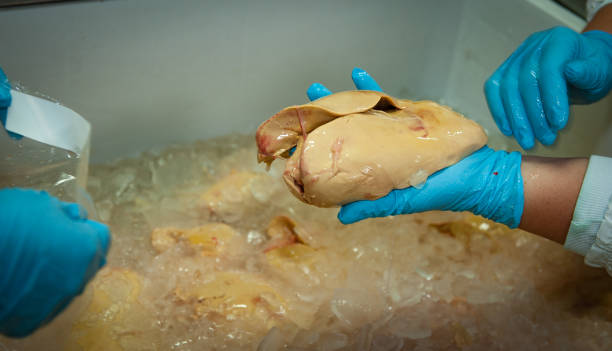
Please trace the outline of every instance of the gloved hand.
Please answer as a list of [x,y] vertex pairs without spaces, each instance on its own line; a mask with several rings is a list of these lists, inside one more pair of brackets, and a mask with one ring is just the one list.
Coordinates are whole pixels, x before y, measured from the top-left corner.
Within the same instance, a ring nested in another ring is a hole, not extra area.
[[82,292],[86,284],[105,263],[105,257],[110,244],[110,234],[107,226],[87,219],[87,214],[83,208],[73,203],[64,203],[44,192],[19,189],[2,189],[0,193],[0,333],[13,337],[21,337],[29,334],[52,319],[68,305],[71,300]]
[[[382,90],[378,84],[367,72],[360,68],[356,67],[352,70],[351,76],[355,86],[359,90],[369,90],[382,92]],[[313,83],[307,90],[307,94],[308,98],[312,101],[331,94],[333,93],[330,90],[320,83]]]
[[569,115],[569,103],[578,104],[592,103],[604,97],[612,88],[612,35],[602,31],[591,31],[581,34],[564,27],[556,27],[545,31],[535,33],[528,37],[508,59],[500,66],[486,82],[484,88],[487,101],[493,117],[502,133],[508,136],[514,135],[520,145],[525,149],[533,148],[535,142],[534,137],[545,145],[550,145],[555,141],[557,132],[566,126]]
[[[521,156],[519,152],[508,153],[504,151],[495,151],[486,146],[455,164],[439,171],[429,177],[422,188],[418,189],[414,187],[394,190],[380,199],[357,201],[343,206],[337,216],[343,224],[348,224],[372,217],[380,217],[436,210],[469,211],[509,226],[513,228],[519,225],[523,210],[523,182],[521,174]],[[377,83],[363,70],[357,68],[353,70],[352,77],[356,87],[361,90],[381,90]],[[313,100],[332,93],[320,83],[314,83],[307,91],[309,98]]]

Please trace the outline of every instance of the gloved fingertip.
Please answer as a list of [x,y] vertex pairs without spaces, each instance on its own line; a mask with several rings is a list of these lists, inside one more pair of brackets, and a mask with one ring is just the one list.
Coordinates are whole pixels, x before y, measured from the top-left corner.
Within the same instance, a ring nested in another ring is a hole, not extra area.
[[569,62],[565,65],[564,72],[565,77],[571,84],[575,84],[579,83],[584,78],[587,68],[587,62],[583,60],[575,60]]
[[331,95],[332,91],[320,83],[316,82],[315,81],[307,90],[307,95],[309,99],[309,100],[313,101],[325,96]]
[[346,225],[351,224],[357,221],[352,214],[350,210],[351,209],[347,210],[346,205],[342,206],[337,215],[338,220],[343,224]]
[[364,70],[358,67],[354,67],[351,73],[351,77],[352,79],[355,83],[359,80],[363,80],[365,78],[369,77],[369,74]]
[[354,67],[351,73],[354,78],[356,75],[365,74],[367,75],[368,73],[364,70],[363,69],[358,67]]
[[555,142],[556,138],[556,134],[551,132],[546,132],[546,133],[542,135],[537,139],[544,145],[549,146],[553,144]]
[[528,150],[535,146],[535,137],[533,132],[529,126],[524,125],[522,126],[515,126],[515,130],[513,132],[519,144],[523,149]]
[[369,90],[382,92],[382,90],[378,84],[369,74],[369,73],[362,69],[357,67],[352,70],[351,76],[353,81],[355,85],[358,90]]
[[342,224],[347,225],[354,223],[348,218],[346,214],[344,214],[342,210],[340,210],[337,215],[338,220],[339,220]]
[[502,134],[509,137],[513,135],[513,133],[511,129],[507,126],[505,126],[498,124],[498,127]]
[[365,216],[359,215],[359,212],[347,207],[349,205],[346,205],[342,207],[338,213],[337,217],[342,224],[347,225],[352,224],[358,222],[367,218],[369,218]]
[[[490,106],[490,111],[497,126],[500,132],[504,135],[509,137],[513,135],[513,132],[510,125],[505,116],[505,112],[501,112],[496,108],[491,108]],[[501,110],[503,110],[503,107],[501,107]]]
[[65,214],[69,217],[74,220],[82,220],[87,219],[88,215],[88,214],[85,208],[80,205],[76,203],[62,203],[62,208]]
[[533,137],[532,138],[526,137],[520,137],[522,138],[517,138],[519,144],[524,150],[528,150],[532,149],[535,145],[535,141]]
[[558,108],[555,112],[551,122],[551,128],[555,131],[557,131],[563,129],[567,124],[569,117],[569,111],[568,109]]

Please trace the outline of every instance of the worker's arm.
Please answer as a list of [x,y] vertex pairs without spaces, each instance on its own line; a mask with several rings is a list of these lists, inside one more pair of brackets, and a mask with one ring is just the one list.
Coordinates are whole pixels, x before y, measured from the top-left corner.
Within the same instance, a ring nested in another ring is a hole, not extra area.
[[[565,243],[570,227],[589,162],[588,158],[561,158],[523,157],[522,170],[525,198],[524,211],[520,225],[522,229],[545,236],[560,243]],[[598,9],[594,16],[582,32],[597,30],[612,34],[612,2]],[[568,248],[578,251],[584,255],[595,239],[595,233],[593,229],[589,240],[581,240],[577,238],[582,214],[580,207],[577,212]],[[589,189],[593,184],[587,183],[582,191],[581,203],[592,202],[593,199],[588,199],[589,193],[593,190],[601,195],[599,213],[592,213],[593,217],[586,220],[592,222],[601,222],[604,213],[603,209],[610,200],[605,190],[595,184],[595,189]],[[572,246],[571,240],[583,241],[585,247],[578,249]],[[592,172],[601,172],[601,170],[592,170]],[[594,204],[588,204],[590,210]],[[611,160],[607,160],[608,165]]]
[[612,276],[612,183],[610,175],[612,174],[612,158],[592,155],[589,159],[574,210],[571,222],[564,244],[565,248],[585,256],[585,263],[597,267],[605,267]]
[[[612,0],[588,0],[588,11],[591,19],[581,34],[568,28],[558,27],[535,33],[525,40],[485,83],[485,93],[491,113],[501,131],[508,136],[513,135],[524,149],[534,146],[534,138],[546,145],[553,144],[559,130],[564,128],[569,118],[569,104],[582,104],[595,102],[607,95],[612,88]],[[612,171],[612,160],[595,156],[590,159],[570,159],[524,158],[522,166],[525,200],[520,227],[564,244],[566,248],[586,256],[586,262],[595,266],[607,266],[612,275],[612,255],[596,254],[612,251],[605,243],[612,243],[612,222],[608,226],[604,215],[612,198],[612,182],[608,181]]]
[[612,34],[612,2],[599,9],[591,20],[582,31],[585,32],[595,30],[605,31],[606,32]]
[[[535,138],[545,145],[552,144],[556,138],[557,131],[565,126],[569,117],[569,103],[588,103],[596,101],[605,96],[612,87],[612,16],[612,2],[598,9],[594,16],[584,29],[583,34],[579,34],[567,28],[559,27],[533,34],[507,59],[485,84],[485,94],[494,119],[504,134],[514,135],[524,149],[532,147]],[[588,159],[563,159],[532,157],[524,157],[522,163],[525,199],[523,215],[520,224],[521,228],[561,243],[565,242],[588,163]]]
[[587,167],[588,159],[584,158],[558,158],[523,156],[521,170],[523,180],[524,198],[524,208],[519,227],[530,232],[543,236],[560,243],[564,243],[568,232],[576,203]]

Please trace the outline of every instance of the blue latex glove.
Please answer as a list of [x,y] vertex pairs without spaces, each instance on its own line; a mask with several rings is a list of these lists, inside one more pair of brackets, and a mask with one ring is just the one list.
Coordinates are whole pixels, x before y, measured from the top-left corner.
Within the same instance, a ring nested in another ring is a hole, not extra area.
[[[4,127],[6,123],[7,113],[9,105],[10,106],[12,98],[10,92],[11,87],[7,77],[0,67],[0,123]],[[15,139],[21,139],[22,137],[21,135],[7,131],[8,135]]]
[[533,34],[525,40],[511,56],[500,66],[486,82],[484,88],[489,108],[501,132],[508,136],[514,135],[520,145],[525,149],[533,148],[535,142],[534,137],[545,145],[551,145],[555,140],[557,132],[566,126],[568,120],[570,102],[576,104],[592,103],[604,97],[612,89],[612,35],[602,31],[591,31],[580,34],[566,27],[557,27]]
[[519,152],[508,153],[504,151],[495,151],[484,145],[484,147],[457,163],[430,176],[421,189],[411,187],[404,189],[393,190],[387,195],[379,199],[370,201],[364,200],[351,203],[342,207],[338,215],[339,220],[346,225],[367,218],[416,213],[434,210],[468,211],[507,225],[513,229],[519,225],[523,210],[523,183],[521,173],[521,156]]
[[[421,212],[433,210],[468,211],[507,225],[513,228],[519,225],[523,210],[524,197],[521,170],[521,156],[519,152],[508,153],[504,151],[495,151],[486,146],[455,164],[431,175],[421,189],[412,187],[394,190],[380,199],[357,201],[343,206],[338,215],[339,220],[346,225],[368,218]],[[381,90],[378,84],[363,70],[357,68],[353,70],[352,77],[357,88],[363,90]],[[314,83],[308,90],[308,96],[312,100],[331,94],[329,90],[319,83]]]
[[29,334],[52,319],[68,305],[71,300],[82,292],[86,284],[105,263],[105,258],[110,242],[108,226],[88,219],[84,208],[74,203],[64,203],[44,192],[19,189],[2,189],[0,193],[0,333],[13,337],[21,337]]
[[11,103],[11,99],[10,90],[11,89],[10,84],[4,72],[0,68],[0,123],[4,126],[6,122],[7,110]]
[[[367,72],[360,68],[355,67],[352,72],[351,76],[355,86],[359,90],[369,90],[382,92],[382,90],[378,84]],[[332,94],[330,90],[320,83],[313,83],[307,90],[307,96],[311,101]]]

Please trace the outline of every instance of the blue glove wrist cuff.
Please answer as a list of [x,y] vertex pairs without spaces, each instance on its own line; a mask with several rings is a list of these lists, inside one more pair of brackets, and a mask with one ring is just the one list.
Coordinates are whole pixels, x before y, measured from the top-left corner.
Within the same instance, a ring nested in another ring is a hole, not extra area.
[[588,31],[582,34],[584,36],[589,38],[596,39],[601,41],[608,46],[609,49],[612,50],[612,34],[599,30],[591,30],[593,31]]
[[506,224],[511,228],[516,228],[520,223],[524,207],[524,196],[523,181],[521,173],[521,163],[522,157],[519,152],[508,153],[504,151],[496,151],[485,161],[489,164],[482,169],[482,173],[487,179],[482,183],[482,188],[477,190],[481,193],[476,198],[472,212],[500,223]]

